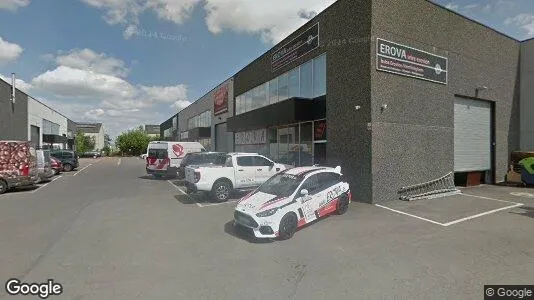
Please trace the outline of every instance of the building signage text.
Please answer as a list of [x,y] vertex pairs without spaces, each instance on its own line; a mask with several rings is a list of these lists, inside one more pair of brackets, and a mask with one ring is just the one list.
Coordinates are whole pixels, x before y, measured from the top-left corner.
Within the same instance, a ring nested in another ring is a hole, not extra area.
[[228,107],[229,93],[228,85],[224,85],[214,92],[214,115],[217,115],[228,111]]
[[377,70],[388,72],[400,75],[412,77],[443,84],[447,84],[448,74],[447,58],[406,46],[381,39],[377,39]]
[[256,130],[241,132],[236,132],[235,135],[235,144],[238,145],[244,145],[263,144],[267,143],[266,134],[266,129],[258,129],[260,130]]
[[307,30],[283,46],[279,49],[272,55],[271,66],[273,72],[283,67],[292,62],[311,51],[315,49],[319,46],[319,23],[317,23],[311,27]]

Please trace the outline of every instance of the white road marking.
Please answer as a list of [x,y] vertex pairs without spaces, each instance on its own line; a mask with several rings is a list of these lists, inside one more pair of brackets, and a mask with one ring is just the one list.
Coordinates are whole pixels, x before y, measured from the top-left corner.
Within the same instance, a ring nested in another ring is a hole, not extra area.
[[233,201],[228,201],[220,203],[214,203],[202,204],[196,203],[200,206],[198,207],[203,207],[216,206],[225,204],[234,203],[240,200],[231,200]]
[[517,203],[516,205],[513,205],[497,209],[489,211],[475,215],[460,219],[443,224],[443,226],[448,226],[462,222],[476,218],[487,215],[504,210],[513,208],[525,205],[521,203]]
[[117,165],[120,165],[122,160],[122,158],[119,158],[118,163],[117,161]]
[[[171,180],[167,180],[167,182],[177,189],[179,191],[184,195],[191,201],[194,201],[190,195],[185,192],[178,186],[174,184]],[[195,202],[198,207],[203,207],[197,202]]]
[[374,204],[375,206],[383,208],[400,214],[405,215],[418,219],[432,223],[438,225],[443,226],[447,226],[442,223],[421,217],[411,214],[407,213],[397,210],[384,206],[378,204]]
[[75,176],[92,165],[94,164],[90,164],[80,170],[74,174],[72,175]]
[[34,190],[29,193],[35,193],[40,190],[44,188],[50,184],[51,183],[63,177],[61,176],[63,175],[60,175],[49,182],[43,185],[38,187]]
[[510,201],[497,199],[481,196],[474,195],[470,194],[462,193],[462,195],[474,197],[484,199],[496,201],[500,202],[509,203],[518,204],[518,202],[514,202]]

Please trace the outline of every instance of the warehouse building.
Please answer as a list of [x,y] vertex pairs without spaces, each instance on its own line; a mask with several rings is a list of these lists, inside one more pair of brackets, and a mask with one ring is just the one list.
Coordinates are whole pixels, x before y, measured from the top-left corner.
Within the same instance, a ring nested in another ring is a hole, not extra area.
[[[483,25],[426,0],[401,1],[381,0],[339,0],[234,76],[236,115],[228,120],[228,129],[236,133],[236,142],[244,140],[249,146],[242,149],[259,151],[279,160],[289,158],[297,164],[311,160],[333,166],[340,165],[351,184],[356,199],[365,202],[379,202],[398,198],[401,187],[430,181],[454,171],[457,180],[492,183],[504,180],[511,150],[519,150],[521,137],[523,147],[531,147],[532,118],[527,116],[532,107],[532,67],[531,42],[520,42]],[[523,87],[520,99],[520,75]]]
[[107,144],[105,131],[103,123],[90,123],[76,122],[76,128],[77,132],[81,132],[85,135],[95,139],[95,145],[93,150],[97,151],[101,151]]
[[68,118],[39,101],[28,95],[28,125],[26,126],[28,129],[28,135],[35,146],[39,148],[52,149],[68,149],[68,143],[67,133],[68,129]]
[[143,128],[144,132],[151,138],[159,138],[160,134],[160,125],[144,125]]
[[520,108],[520,120],[521,124],[520,139],[520,149],[525,150],[534,150],[534,38],[529,40],[528,40],[521,43],[521,52],[520,56],[521,62],[521,73],[520,77],[521,79],[520,83],[521,87],[520,92],[520,97],[521,101]]

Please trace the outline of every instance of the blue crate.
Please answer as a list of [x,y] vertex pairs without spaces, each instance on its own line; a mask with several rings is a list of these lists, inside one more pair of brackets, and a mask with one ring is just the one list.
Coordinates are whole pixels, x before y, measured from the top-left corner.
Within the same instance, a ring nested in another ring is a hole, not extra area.
[[526,168],[522,167],[521,170],[521,177],[523,182],[528,185],[534,185],[534,174],[529,174]]

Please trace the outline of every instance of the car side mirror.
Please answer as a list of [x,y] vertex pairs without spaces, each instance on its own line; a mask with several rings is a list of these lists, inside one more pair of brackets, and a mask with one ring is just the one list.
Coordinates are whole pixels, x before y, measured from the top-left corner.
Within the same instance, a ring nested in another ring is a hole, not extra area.
[[306,189],[302,189],[300,192],[301,195],[303,196],[307,196],[309,193],[310,192]]
[[271,161],[270,163],[270,167],[272,167],[276,164],[275,163]]

